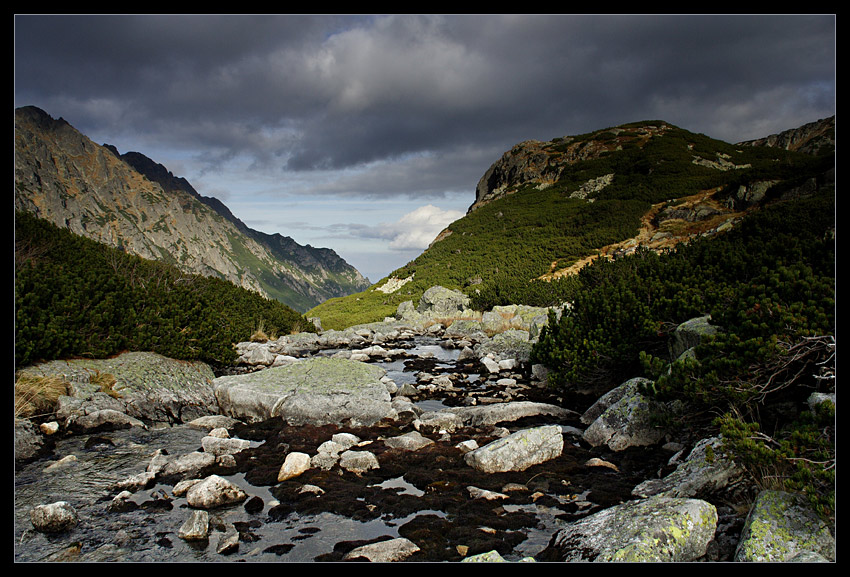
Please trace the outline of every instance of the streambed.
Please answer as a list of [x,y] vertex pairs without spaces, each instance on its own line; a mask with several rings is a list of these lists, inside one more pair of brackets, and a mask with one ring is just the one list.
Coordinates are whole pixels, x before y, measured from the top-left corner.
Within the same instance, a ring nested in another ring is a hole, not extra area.
[[[58,439],[52,456],[27,464],[15,476],[15,561],[75,560],[84,561],[182,562],[271,561],[301,562],[341,560],[345,553],[364,542],[404,536],[421,548],[409,561],[461,561],[464,557],[496,549],[507,560],[516,560],[542,552],[558,525],[629,499],[631,488],[650,476],[655,476],[670,455],[657,449],[631,449],[615,455],[583,446],[576,436],[565,435],[565,449],[561,457],[518,473],[481,474],[465,464],[457,443],[473,437],[480,445],[496,437],[495,430],[461,430],[447,438],[432,434],[435,443],[412,453],[387,448],[381,440],[409,431],[396,423],[358,429],[287,425],[278,419],[235,428],[232,435],[252,441],[252,447],[236,454],[237,467],[226,476],[249,494],[247,502],[212,510],[209,541],[190,543],[178,537],[178,529],[192,513],[184,498],[173,496],[173,484],[160,484],[133,494],[134,510],[119,512],[107,510],[115,492],[110,485],[145,470],[157,448],[177,455],[199,450],[204,432],[184,425],[148,430],[138,428]],[[377,456],[381,467],[359,475],[312,469],[298,477],[278,484],[276,475],[288,450],[316,454],[317,447],[337,432],[352,432]],[[424,338],[413,343],[408,359],[380,363],[397,384],[416,382],[416,371],[464,373],[460,382],[479,392],[493,384],[457,361],[458,350],[443,349],[436,339]],[[71,531],[54,535],[34,532],[28,514],[34,505],[66,500],[76,508],[82,522]],[[239,532],[239,549],[226,555],[217,552],[217,544],[228,526]],[[435,397],[416,400],[426,410],[434,410],[461,400]],[[469,487],[502,493],[507,496],[494,501],[472,497]],[[584,465],[593,456],[617,463],[619,471]],[[52,471],[44,471],[50,463],[72,454],[77,459]],[[510,431],[552,421],[548,419],[511,423]],[[549,402],[548,392],[534,388],[532,400]],[[302,491],[305,484],[321,488],[321,494]],[[577,421],[560,425],[582,427]]]

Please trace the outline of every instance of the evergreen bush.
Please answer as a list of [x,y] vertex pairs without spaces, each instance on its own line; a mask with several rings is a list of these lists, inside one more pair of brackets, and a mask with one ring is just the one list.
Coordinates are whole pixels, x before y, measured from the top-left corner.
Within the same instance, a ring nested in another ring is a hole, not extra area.
[[260,323],[270,332],[281,334],[311,326],[295,311],[279,302],[268,299],[221,279],[185,274],[169,264],[143,259],[74,234],[26,213],[17,213],[15,223],[15,360],[18,367],[38,361],[78,356],[105,357],[127,350],[153,351],[175,359],[187,359],[226,364],[236,359],[233,343],[247,340]]

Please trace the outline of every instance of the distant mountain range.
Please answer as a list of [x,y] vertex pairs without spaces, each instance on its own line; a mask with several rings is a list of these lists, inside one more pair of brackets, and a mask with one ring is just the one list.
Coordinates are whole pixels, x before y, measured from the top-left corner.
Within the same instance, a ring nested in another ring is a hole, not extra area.
[[167,168],[138,152],[120,153],[113,145],[97,145],[61,118],[56,120],[39,108],[27,106],[15,110],[15,210],[29,212],[79,234],[143,257],[168,262],[187,272],[219,277],[288,305],[298,311],[303,312],[330,298],[344,296],[367,289],[370,282],[331,249],[303,246],[287,236],[259,232],[248,227],[217,199],[200,195],[186,179],[174,176]]

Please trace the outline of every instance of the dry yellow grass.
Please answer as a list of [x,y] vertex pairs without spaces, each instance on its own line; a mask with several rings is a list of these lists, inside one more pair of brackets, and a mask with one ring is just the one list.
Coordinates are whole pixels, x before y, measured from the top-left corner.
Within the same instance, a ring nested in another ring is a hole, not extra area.
[[62,376],[44,376],[36,375],[26,372],[21,372],[16,376],[15,389],[15,418],[29,418],[51,414],[54,410],[59,397],[68,394],[67,384]]
[[101,373],[98,371],[90,380],[91,383],[100,387],[100,392],[105,393],[114,398],[120,398],[120,394],[116,391],[113,388],[117,381],[113,374],[107,373]]
[[[264,343],[269,341],[270,339],[269,335],[266,333],[263,319],[260,319],[256,328],[253,333],[250,337],[250,342]],[[271,340],[275,340],[273,337]]]

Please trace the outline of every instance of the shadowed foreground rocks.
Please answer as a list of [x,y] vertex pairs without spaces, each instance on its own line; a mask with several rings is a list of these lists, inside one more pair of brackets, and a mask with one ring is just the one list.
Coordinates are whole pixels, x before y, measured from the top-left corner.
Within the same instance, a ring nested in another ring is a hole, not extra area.
[[[145,413],[206,431],[197,448],[186,453],[153,446],[143,468],[109,487],[100,511],[114,524],[139,509],[154,517],[166,511],[185,511],[179,523],[159,528],[155,541],[168,544],[170,535],[189,544],[205,559],[250,560],[260,553],[284,560],[296,544],[261,542],[258,533],[264,526],[285,526],[296,518],[329,513],[361,523],[382,520],[388,531],[374,539],[341,541],[313,560],[430,561],[540,560],[545,561],[630,561],[835,560],[834,538],[829,528],[817,523],[803,500],[762,493],[749,515],[739,506],[756,499],[752,481],[721,451],[720,439],[690,438],[686,431],[657,430],[639,408],[647,406],[638,379],[625,382],[600,399],[579,395],[568,397],[545,387],[545,371],[511,355],[525,350],[529,333],[517,330],[497,340],[478,330],[427,330],[428,338],[455,354],[450,362],[408,352],[424,331],[397,320],[334,333],[293,335],[257,346],[242,344],[245,371],[215,377],[193,366],[182,366],[180,375],[206,375],[192,386],[192,396],[151,393],[148,387],[120,386],[118,398],[85,386],[70,387],[76,393],[59,402],[66,419],[43,431],[24,461],[52,451],[51,437],[90,434],[95,444],[109,441],[71,425],[100,418],[95,429],[160,426],[133,413],[131,399],[164,398],[164,407]],[[30,530],[51,535],[55,543],[73,539],[85,518],[77,515],[82,503],[58,502],[34,508]],[[134,560],[134,552],[108,540],[96,550],[67,543],[75,559]],[[171,361],[158,359],[142,373],[175,375]],[[93,369],[69,363],[63,366],[84,386]],[[402,363],[406,382],[398,384],[388,377],[385,363]],[[60,456],[46,471],[74,467],[74,455]],[[40,429],[21,426],[20,445],[25,448]],[[111,360],[122,384],[139,371],[121,372],[122,357]],[[138,496],[155,486],[170,488],[146,502]],[[135,387],[149,393],[133,397]]]

